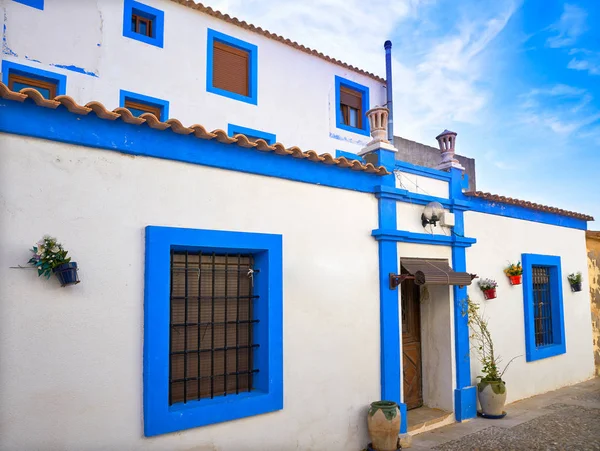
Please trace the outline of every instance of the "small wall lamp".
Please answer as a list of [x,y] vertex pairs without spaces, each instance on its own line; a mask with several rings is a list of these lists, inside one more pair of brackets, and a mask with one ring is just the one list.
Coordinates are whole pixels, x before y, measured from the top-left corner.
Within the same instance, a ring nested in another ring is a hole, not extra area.
[[434,226],[443,218],[444,214],[444,209],[442,205],[438,202],[429,202],[425,207],[421,217],[422,224],[424,228],[427,224],[431,224]]

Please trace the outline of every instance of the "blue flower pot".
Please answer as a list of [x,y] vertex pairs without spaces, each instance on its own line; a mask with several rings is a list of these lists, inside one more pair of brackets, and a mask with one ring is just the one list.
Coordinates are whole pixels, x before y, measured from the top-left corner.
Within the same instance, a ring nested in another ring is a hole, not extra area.
[[77,262],[71,262],[60,265],[52,270],[56,275],[62,287],[79,283],[81,281],[78,279],[77,268]]

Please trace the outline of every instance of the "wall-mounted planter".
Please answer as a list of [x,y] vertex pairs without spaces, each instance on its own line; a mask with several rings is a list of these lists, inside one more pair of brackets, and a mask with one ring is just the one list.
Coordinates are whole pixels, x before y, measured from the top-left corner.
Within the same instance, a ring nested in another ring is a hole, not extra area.
[[496,288],[494,288],[492,289],[486,290],[482,290],[484,295],[484,297],[486,300],[495,299],[496,297]]
[[517,275],[513,276],[508,276],[510,281],[510,284],[513,285],[520,285],[522,282],[522,275]]
[[57,277],[62,287],[77,284],[81,281],[78,278],[77,270],[78,271],[76,262],[71,262],[60,265],[52,270]]
[[571,290],[573,292],[578,292],[582,291],[582,286],[581,282],[577,282],[579,283],[574,283],[570,284]]

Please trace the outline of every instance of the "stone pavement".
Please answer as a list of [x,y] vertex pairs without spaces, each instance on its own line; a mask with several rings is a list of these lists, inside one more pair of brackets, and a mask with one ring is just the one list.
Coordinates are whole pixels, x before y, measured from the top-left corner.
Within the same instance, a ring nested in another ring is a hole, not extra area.
[[489,420],[478,418],[462,423],[457,423],[414,436],[411,450],[437,450],[441,451],[468,450],[486,451],[507,450],[575,450],[579,451],[600,450],[600,377],[585,382],[513,403],[506,406],[507,416],[500,420]]

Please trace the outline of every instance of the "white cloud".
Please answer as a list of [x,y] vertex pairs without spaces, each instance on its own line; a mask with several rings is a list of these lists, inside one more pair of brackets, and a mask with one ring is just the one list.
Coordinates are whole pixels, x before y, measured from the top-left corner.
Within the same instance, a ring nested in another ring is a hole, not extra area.
[[567,66],[567,68],[579,71],[587,71],[591,75],[600,75],[600,54],[591,54],[589,59],[580,59],[576,57],[570,60]]
[[555,34],[546,40],[546,46],[553,48],[557,48],[568,47],[574,45],[578,37],[584,33],[587,29],[586,21],[587,19],[587,12],[579,7],[567,3],[564,6],[563,12],[558,22],[549,28]]

